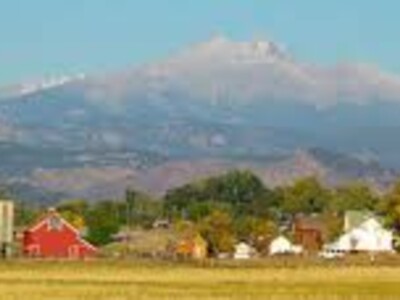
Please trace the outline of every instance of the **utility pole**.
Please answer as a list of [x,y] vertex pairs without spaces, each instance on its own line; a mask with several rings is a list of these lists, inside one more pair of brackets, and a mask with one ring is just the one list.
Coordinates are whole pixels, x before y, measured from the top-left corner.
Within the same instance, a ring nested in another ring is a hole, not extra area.
[[125,198],[126,202],[126,216],[127,230],[128,230],[126,238],[127,248],[128,252],[129,252],[131,241],[131,235],[133,228],[133,212],[135,208],[136,192],[130,189],[127,189]]

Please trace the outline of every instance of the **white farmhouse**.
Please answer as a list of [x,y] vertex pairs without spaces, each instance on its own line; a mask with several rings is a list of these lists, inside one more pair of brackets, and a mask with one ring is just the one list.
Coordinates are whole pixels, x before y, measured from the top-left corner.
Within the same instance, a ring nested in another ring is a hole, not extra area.
[[349,252],[353,251],[362,252],[393,252],[393,235],[391,231],[385,229],[376,216],[369,215],[357,225],[349,229],[349,222],[345,222],[345,228],[348,229],[343,235],[339,237],[337,241],[332,244],[327,245],[326,249],[337,252]]
[[283,236],[280,236],[276,238],[270,243],[269,249],[269,253],[270,255],[291,254],[299,254],[303,251],[302,250],[300,246],[293,245],[287,238]]

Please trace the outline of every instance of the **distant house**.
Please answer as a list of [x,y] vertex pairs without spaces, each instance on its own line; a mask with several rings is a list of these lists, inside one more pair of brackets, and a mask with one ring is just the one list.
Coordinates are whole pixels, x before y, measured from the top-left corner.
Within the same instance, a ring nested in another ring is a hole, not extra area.
[[254,248],[247,244],[248,243],[241,242],[235,246],[234,259],[237,260],[245,260],[250,259],[253,255],[254,257],[255,252]]
[[319,215],[307,216],[300,215],[295,218],[293,225],[293,231],[295,243],[296,244],[302,247],[303,251],[307,253],[314,253],[319,251],[322,249],[324,242],[326,238],[326,227],[323,221]]
[[89,257],[95,255],[97,251],[95,247],[81,237],[80,232],[63,218],[53,209],[50,209],[47,214],[36,223],[25,231],[23,235],[23,251],[25,255],[30,257],[53,258],[80,258]]
[[272,241],[269,246],[269,254],[271,255],[292,254],[299,254],[303,251],[301,246],[293,245],[288,238],[287,238],[283,236],[279,236],[273,240]]
[[343,235],[338,238],[335,242],[326,246],[326,248],[332,251],[341,252],[393,252],[393,236],[392,232],[384,228],[378,217],[377,217],[370,213],[354,212],[348,212],[345,217],[344,228],[345,230]]

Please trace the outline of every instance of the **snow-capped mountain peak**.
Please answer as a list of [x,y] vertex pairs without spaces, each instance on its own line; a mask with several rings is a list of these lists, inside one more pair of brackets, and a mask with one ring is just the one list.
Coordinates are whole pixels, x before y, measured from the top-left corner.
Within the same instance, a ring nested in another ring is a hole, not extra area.
[[188,48],[182,53],[174,58],[174,60],[187,61],[189,60],[194,61],[203,61],[238,63],[260,63],[271,62],[279,60],[285,60],[289,59],[289,56],[283,47],[271,41],[265,40],[256,40],[247,42],[239,41],[233,41],[223,36],[217,36],[207,41]]

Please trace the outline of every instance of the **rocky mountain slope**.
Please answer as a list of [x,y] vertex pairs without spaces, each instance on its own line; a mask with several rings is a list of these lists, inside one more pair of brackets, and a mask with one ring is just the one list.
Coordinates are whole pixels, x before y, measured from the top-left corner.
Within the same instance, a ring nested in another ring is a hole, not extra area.
[[216,173],[231,168],[253,168],[269,185],[290,180],[299,175],[316,174],[333,183],[345,179],[366,179],[383,186],[395,176],[395,170],[400,167],[400,140],[396,139],[400,123],[400,77],[380,70],[376,67],[359,63],[322,66],[299,60],[276,44],[268,41],[235,42],[221,36],[209,41],[192,46],[164,60],[113,74],[65,76],[0,88],[0,155],[5,158],[0,166],[0,178],[20,190],[30,187],[36,191],[45,190],[58,195],[81,195],[95,198],[116,196],[128,185],[134,185],[158,194],[189,179]]

